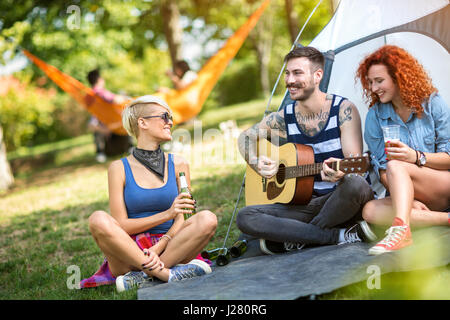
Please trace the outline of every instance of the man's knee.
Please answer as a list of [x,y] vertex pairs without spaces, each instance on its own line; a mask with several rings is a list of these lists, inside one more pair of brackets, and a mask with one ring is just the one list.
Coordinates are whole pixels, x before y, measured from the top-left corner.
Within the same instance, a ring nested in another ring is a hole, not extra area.
[[374,197],[373,191],[367,181],[362,176],[356,175],[346,175],[339,186],[343,194],[342,196],[347,199],[353,199],[360,202],[363,204],[373,199]]
[[251,211],[252,210],[248,207],[243,207],[238,213],[236,217],[236,224],[239,230],[240,230],[245,233],[249,231],[249,224],[250,226],[249,220],[252,214]]

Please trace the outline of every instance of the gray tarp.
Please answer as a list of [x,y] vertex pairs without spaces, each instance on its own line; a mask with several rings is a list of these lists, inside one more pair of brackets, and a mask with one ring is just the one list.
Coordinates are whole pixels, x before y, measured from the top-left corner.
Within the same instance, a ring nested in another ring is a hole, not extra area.
[[213,273],[200,277],[186,280],[176,283],[152,283],[138,290],[138,299],[143,300],[179,299],[190,300],[215,300],[219,299],[234,300],[265,300],[294,299],[307,296],[324,294],[357,282],[366,281],[372,273],[368,273],[368,266],[379,267],[380,273],[411,271],[448,265],[450,261],[450,251],[447,247],[450,243],[450,227],[433,227],[414,231],[414,245],[395,253],[391,253],[378,256],[368,256],[367,251],[371,245],[366,243],[358,243],[342,245],[335,245],[307,248],[296,252],[272,256],[261,255],[257,240],[251,240],[245,255],[238,259],[232,259],[228,265],[221,267],[213,266]]

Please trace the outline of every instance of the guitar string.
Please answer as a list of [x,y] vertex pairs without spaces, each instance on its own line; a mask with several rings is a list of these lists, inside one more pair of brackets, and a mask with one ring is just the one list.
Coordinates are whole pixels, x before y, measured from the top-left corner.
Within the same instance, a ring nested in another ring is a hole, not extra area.
[[[305,164],[297,166],[290,166],[288,167],[284,166],[279,168],[278,172],[283,173],[287,170],[309,171],[311,170],[313,171],[322,169],[322,163],[313,163],[311,164]],[[351,161],[341,162],[341,166],[346,164],[347,168],[354,168],[353,172],[359,172],[357,171],[365,172],[363,163],[364,163],[360,157],[361,163],[358,163],[358,160],[354,161]],[[337,168],[332,168],[335,169]]]

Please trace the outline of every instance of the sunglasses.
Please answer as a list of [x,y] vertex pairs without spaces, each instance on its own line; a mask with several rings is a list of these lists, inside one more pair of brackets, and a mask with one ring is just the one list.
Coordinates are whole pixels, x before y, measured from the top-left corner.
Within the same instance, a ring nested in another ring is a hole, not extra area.
[[173,123],[173,118],[171,114],[168,112],[166,112],[160,115],[154,116],[148,116],[142,117],[143,119],[156,118],[161,118],[166,124],[170,122],[171,120]]

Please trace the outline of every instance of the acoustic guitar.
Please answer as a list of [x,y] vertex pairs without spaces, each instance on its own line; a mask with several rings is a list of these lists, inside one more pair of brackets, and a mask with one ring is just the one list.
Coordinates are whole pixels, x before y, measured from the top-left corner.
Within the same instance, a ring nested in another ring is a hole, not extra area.
[[[278,203],[301,204],[307,204],[311,200],[314,183],[314,175],[319,174],[324,164],[314,162],[314,153],[312,147],[305,145],[291,143],[287,143],[279,147],[264,139],[260,139],[258,143],[258,155],[264,155],[278,162],[278,171],[276,175],[270,179],[262,178],[257,172],[247,164],[245,180],[245,195],[246,205],[254,205]],[[368,156],[357,157],[344,158],[338,161],[329,163],[329,167],[336,171],[340,170],[346,174],[362,174],[369,169],[370,163]]]

